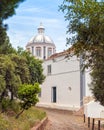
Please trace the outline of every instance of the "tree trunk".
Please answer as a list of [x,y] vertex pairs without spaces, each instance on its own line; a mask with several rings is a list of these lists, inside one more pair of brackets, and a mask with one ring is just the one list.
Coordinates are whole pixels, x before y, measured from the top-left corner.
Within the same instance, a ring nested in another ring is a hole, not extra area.
[[25,109],[21,110],[23,111],[19,111],[21,112],[17,114],[15,118],[18,119],[20,115],[24,112]]
[[4,90],[1,95],[0,100],[1,102],[4,97],[5,95],[5,90]]
[[11,93],[11,97],[10,101],[13,101],[14,98],[13,93],[12,91]]

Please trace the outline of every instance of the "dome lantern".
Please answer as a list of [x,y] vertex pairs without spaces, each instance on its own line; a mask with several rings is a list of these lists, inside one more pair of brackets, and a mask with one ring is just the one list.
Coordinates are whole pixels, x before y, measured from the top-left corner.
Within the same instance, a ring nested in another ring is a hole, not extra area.
[[40,34],[44,34],[44,31],[45,29],[42,23],[40,23],[40,26],[38,28],[38,33]]

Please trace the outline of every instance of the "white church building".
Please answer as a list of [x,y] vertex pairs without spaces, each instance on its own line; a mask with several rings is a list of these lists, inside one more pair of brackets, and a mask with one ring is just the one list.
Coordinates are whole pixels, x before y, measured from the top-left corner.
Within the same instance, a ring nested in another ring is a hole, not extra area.
[[83,97],[92,95],[91,94],[88,85],[90,83],[90,79],[89,72],[87,71],[82,72],[81,70],[82,60],[81,58],[77,58],[74,54],[73,56],[73,52],[68,53],[68,51],[66,51],[58,53],[55,52],[56,48],[54,43],[52,39],[44,33],[45,29],[41,23],[40,26],[38,28],[38,34],[36,35],[27,43],[26,48],[28,50],[32,53],[32,55],[38,58],[43,60],[43,63],[44,75],[47,77],[41,86],[40,103],[39,101],[38,106],[54,108],[72,110],[76,110],[80,108],[83,104]]

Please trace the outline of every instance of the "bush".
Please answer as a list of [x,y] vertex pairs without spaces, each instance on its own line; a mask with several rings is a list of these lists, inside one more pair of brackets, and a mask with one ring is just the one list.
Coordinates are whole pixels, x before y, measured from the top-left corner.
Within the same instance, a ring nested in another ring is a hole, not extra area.
[[27,84],[22,84],[19,89],[18,91],[18,95],[21,102],[21,107],[22,109],[26,109],[26,110],[37,103],[39,100],[37,95],[39,94],[40,90],[39,84],[37,83],[33,84],[35,85]]
[[10,102],[9,105],[9,109],[10,109],[16,113],[18,113],[20,109],[20,107],[19,103],[15,100],[14,100]]
[[17,113],[18,112],[20,108],[19,103],[15,100],[10,101],[10,99],[9,98],[5,98],[1,101],[0,108],[2,111],[3,112],[13,111],[13,112]]
[[1,105],[2,112],[7,111],[10,103],[10,100],[8,98],[4,98],[3,100],[2,98]]

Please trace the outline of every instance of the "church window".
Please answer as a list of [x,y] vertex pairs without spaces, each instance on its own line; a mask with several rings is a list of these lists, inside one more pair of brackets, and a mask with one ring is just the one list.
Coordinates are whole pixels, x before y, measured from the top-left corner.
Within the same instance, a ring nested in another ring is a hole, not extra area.
[[52,55],[52,48],[48,48],[48,57]]
[[47,74],[50,75],[51,73],[51,65],[48,65],[47,68]]
[[43,50],[43,59],[46,59],[46,47],[44,45]]
[[32,55],[34,55],[34,47],[32,45]]
[[53,53],[55,53],[55,48],[53,48]]
[[36,55],[37,57],[41,57],[41,47],[36,47]]

